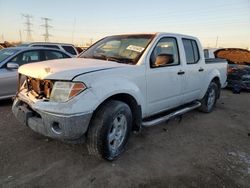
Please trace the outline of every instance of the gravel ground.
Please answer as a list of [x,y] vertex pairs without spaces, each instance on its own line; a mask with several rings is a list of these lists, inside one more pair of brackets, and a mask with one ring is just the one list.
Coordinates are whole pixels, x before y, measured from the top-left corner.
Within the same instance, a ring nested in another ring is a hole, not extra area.
[[207,114],[201,113],[197,111],[193,111],[184,115],[181,121],[177,119],[171,121],[151,128],[144,128],[140,134],[131,136],[127,151],[117,160],[113,162],[109,162],[89,156],[85,145],[75,145],[63,143],[55,140],[48,139],[33,132],[28,128],[20,125],[11,113],[11,100],[0,101],[0,187],[99,187],[195,187],[250,187],[250,93],[243,93],[236,95],[230,91],[224,90],[220,99],[214,112]]

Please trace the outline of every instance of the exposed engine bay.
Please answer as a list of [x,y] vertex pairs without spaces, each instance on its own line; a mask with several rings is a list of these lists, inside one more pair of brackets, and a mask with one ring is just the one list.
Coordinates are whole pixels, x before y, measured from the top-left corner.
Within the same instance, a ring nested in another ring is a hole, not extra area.
[[30,92],[38,99],[49,99],[50,97],[53,86],[53,82],[50,80],[43,80],[30,77],[26,76],[24,87],[26,89]]

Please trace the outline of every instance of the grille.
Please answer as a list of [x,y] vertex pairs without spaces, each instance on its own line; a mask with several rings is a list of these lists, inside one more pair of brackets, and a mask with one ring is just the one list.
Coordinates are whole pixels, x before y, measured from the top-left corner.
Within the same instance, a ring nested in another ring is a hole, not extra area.
[[28,77],[26,79],[26,83],[28,91],[30,91],[34,94],[36,98],[41,99],[49,99],[52,89],[53,85],[52,81],[48,80],[42,80],[34,78]]

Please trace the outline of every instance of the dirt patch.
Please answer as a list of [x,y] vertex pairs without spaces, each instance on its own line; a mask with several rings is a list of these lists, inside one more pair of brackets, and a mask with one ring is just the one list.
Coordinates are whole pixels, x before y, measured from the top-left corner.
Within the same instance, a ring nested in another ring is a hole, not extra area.
[[11,113],[11,101],[1,102],[0,109],[0,187],[99,187],[195,187],[249,187],[250,183],[250,107],[249,93],[242,93],[238,95],[234,95],[229,90],[224,90],[220,99],[214,112],[207,114],[194,111],[184,115],[180,123],[178,119],[153,127],[143,129],[139,135],[132,135],[130,139],[127,151],[117,160],[112,163],[89,156],[85,145],[75,145],[67,144],[54,140],[48,139],[33,132],[28,128],[20,125]]

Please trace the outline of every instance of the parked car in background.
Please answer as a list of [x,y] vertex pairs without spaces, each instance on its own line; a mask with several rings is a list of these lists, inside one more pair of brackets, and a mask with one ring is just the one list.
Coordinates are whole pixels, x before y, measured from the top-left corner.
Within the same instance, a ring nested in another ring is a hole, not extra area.
[[[198,108],[204,112],[210,112],[214,109],[216,102],[220,95],[220,90],[226,84],[227,61],[219,59],[205,61],[203,51],[199,40],[195,37],[178,34],[164,33],[157,33],[153,34],[133,34],[112,36],[104,38],[91,46],[77,58],[50,61],[26,65],[19,68],[19,73],[27,79],[20,89],[13,104],[12,110],[17,119],[24,125],[28,125],[32,130],[48,137],[75,142],[83,141],[86,136],[88,149],[90,154],[110,160],[116,159],[125,149],[131,130],[139,131],[141,127],[153,126],[194,109]],[[49,71],[44,72],[45,68]],[[44,74],[40,75],[43,70]]]
[[210,49],[204,49],[204,52],[205,58],[222,58],[227,60],[228,62],[228,78],[227,76],[228,87],[233,89],[233,91],[238,92],[242,89],[250,90],[250,51],[245,49],[235,48],[223,48],[215,49],[217,48],[212,48]]
[[[9,98],[14,96],[17,90],[18,86],[18,76],[17,69],[22,65],[29,63],[33,63],[41,61],[51,60],[54,59],[70,58],[73,56],[72,55],[66,52],[60,50],[48,48],[40,47],[9,47],[11,48],[7,48],[0,50],[0,99],[2,99]],[[29,70],[32,71],[34,70]]]
[[59,49],[66,52],[72,54],[70,55],[77,56],[79,54],[78,51],[74,45],[65,43],[59,43],[43,42],[35,42],[31,43],[28,43],[20,45],[20,46],[33,47],[44,47],[48,48]]
[[220,48],[206,48],[203,50],[205,59],[214,58],[216,58],[214,54],[215,51],[219,49]]
[[79,54],[84,51],[81,47],[74,47],[77,49],[78,53]]

